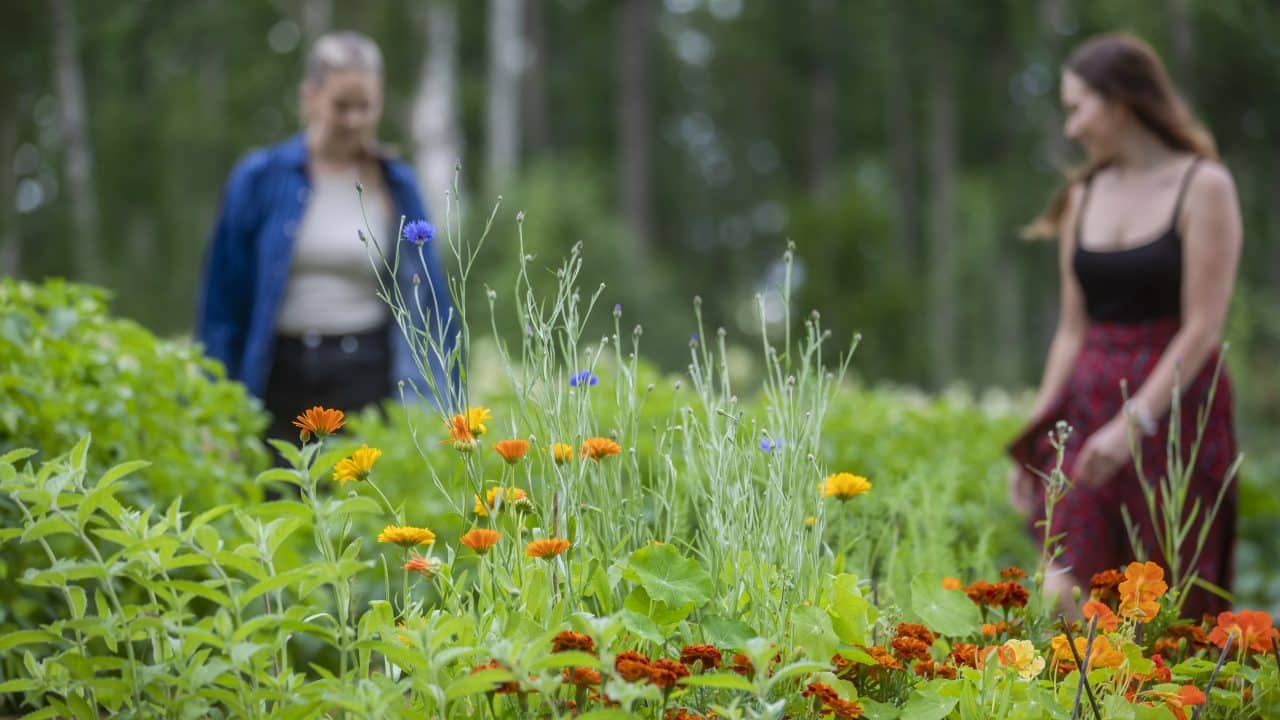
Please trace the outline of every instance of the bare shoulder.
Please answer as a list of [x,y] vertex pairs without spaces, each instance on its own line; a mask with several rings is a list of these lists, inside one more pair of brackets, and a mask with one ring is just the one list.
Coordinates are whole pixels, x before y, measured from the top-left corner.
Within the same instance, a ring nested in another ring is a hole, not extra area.
[[1085,180],[1078,180],[1071,183],[1066,192],[1065,202],[1059,226],[1059,239],[1061,244],[1069,246],[1073,244],[1076,233],[1075,227],[1079,220],[1079,213],[1084,194],[1085,186]]
[[1225,203],[1235,203],[1236,189],[1233,177],[1228,168],[1220,162],[1212,160],[1201,161],[1189,183],[1187,190],[1188,202],[1196,205]]

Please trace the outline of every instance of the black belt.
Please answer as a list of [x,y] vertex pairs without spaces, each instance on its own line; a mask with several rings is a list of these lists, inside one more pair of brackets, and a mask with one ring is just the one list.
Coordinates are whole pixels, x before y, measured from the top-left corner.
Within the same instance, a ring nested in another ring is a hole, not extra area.
[[309,331],[299,336],[282,334],[277,337],[277,341],[280,346],[311,350],[326,348],[337,348],[347,354],[352,354],[358,351],[361,347],[374,348],[386,345],[386,327],[362,332],[328,335],[315,331]]

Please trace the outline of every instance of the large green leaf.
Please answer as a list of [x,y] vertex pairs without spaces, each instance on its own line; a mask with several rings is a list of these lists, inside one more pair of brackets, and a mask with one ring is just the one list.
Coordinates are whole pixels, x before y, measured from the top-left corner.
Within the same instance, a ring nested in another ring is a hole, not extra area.
[[849,574],[842,574],[835,577],[832,584],[829,612],[831,616],[833,628],[840,640],[850,644],[863,645],[867,644],[867,630],[878,614],[876,610],[862,595],[857,585],[857,578]]
[[802,647],[806,657],[821,662],[829,662],[839,644],[829,616],[826,611],[810,606],[797,608],[792,614],[792,619],[796,645]]
[[690,603],[700,606],[709,600],[712,587],[711,579],[708,573],[700,567],[696,561],[682,557],[673,546],[652,544],[639,549],[630,555],[629,566],[635,577],[651,598],[674,608],[682,607]]
[[932,573],[922,573],[913,579],[911,585],[911,609],[925,625],[944,636],[959,637],[977,632],[981,625],[981,617],[977,608],[964,593],[948,590],[943,587],[939,576]]

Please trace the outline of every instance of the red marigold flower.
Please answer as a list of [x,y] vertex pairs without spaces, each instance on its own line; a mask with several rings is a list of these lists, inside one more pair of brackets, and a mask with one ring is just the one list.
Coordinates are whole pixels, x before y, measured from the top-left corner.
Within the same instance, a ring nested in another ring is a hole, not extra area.
[[573,667],[571,673],[570,668],[565,668],[562,673],[564,683],[580,686],[593,686],[600,685],[602,681],[602,677],[600,673],[592,669],[584,667]]
[[680,653],[680,661],[691,668],[697,663],[701,663],[701,669],[706,670],[719,668],[722,662],[722,656],[718,649],[709,644],[694,644],[685,646]]
[[732,663],[729,668],[731,671],[744,676],[753,676],[755,671],[754,666],[750,659],[744,654],[739,653],[732,656]]
[[973,668],[977,668],[979,664],[979,648],[975,645],[959,642],[953,644],[950,657],[955,665],[961,665]]
[[594,640],[588,635],[581,633],[566,630],[559,633],[552,639],[552,653],[558,653],[573,650],[578,650],[590,654],[594,653],[596,648]]
[[812,682],[807,685],[806,689],[802,691],[802,697],[808,698],[812,697],[824,702],[830,699],[835,699],[839,697],[837,691],[828,685],[818,682]]
[[615,657],[615,672],[625,680],[629,682],[636,682],[649,678],[650,670],[650,663],[648,658],[634,651],[624,651]]
[[662,658],[650,663],[649,679],[652,684],[664,690],[671,688],[681,679],[690,675],[690,671],[685,666],[678,662],[667,658]]
[[[495,692],[498,694],[508,694],[518,692],[519,686],[517,682],[513,681],[497,683],[490,692]],[[470,670],[470,674],[474,674],[491,669],[498,669],[503,670],[507,669],[495,660],[492,660],[486,663],[475,666]]]
[[1006,609],[1025,607],[1029,600],[1029,592],[1024,586],[1015,581],[1007,581],[997,584],[999,599],[997,604]]
[[1005,568],[1000,571],[1000,576],[1007,580],[1016,580],[1026,578],[1027,574],[1023,569],[1015,566],[1011,566]]
[[899,623],[896,628],[896,633],[897,637],[909,637],[914,638],[930,646],[935,642],[936,638],[935,634],[928,628],[922,624],[903,623]]
[[1093,574],[1090,583],[1090,590],[1092,599],[1102,602],[1109,602],[1119,599],[1119,585],[1124,579],[1124,575],[1117,570],[1112,569]]
[[894,650],[898,657],[906,661],[915,660],[923,660],[929,658],[929,645],[914,637],[897,637],[891,643]]

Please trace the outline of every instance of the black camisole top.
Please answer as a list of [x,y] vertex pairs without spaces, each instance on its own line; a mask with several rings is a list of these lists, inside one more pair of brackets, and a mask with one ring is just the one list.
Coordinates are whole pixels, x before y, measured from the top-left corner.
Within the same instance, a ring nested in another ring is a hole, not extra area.
[[1088,317],[1095,322],[1126,324],[1138,324],[1156,320],[1181,317],[1182,263],[1182,246],[1177,224],[1189,180],[1198,164],[1197,158],[1185,172],[1176,199],[1173,215],[1167,228],[1151,241],[1126,249],[1110,251],[1096,251],[1083,248],[1081,241],[1084,214],[1087,207],[1092,181],[1087,181],[1077,217],[1073,269],[1082,289]]

